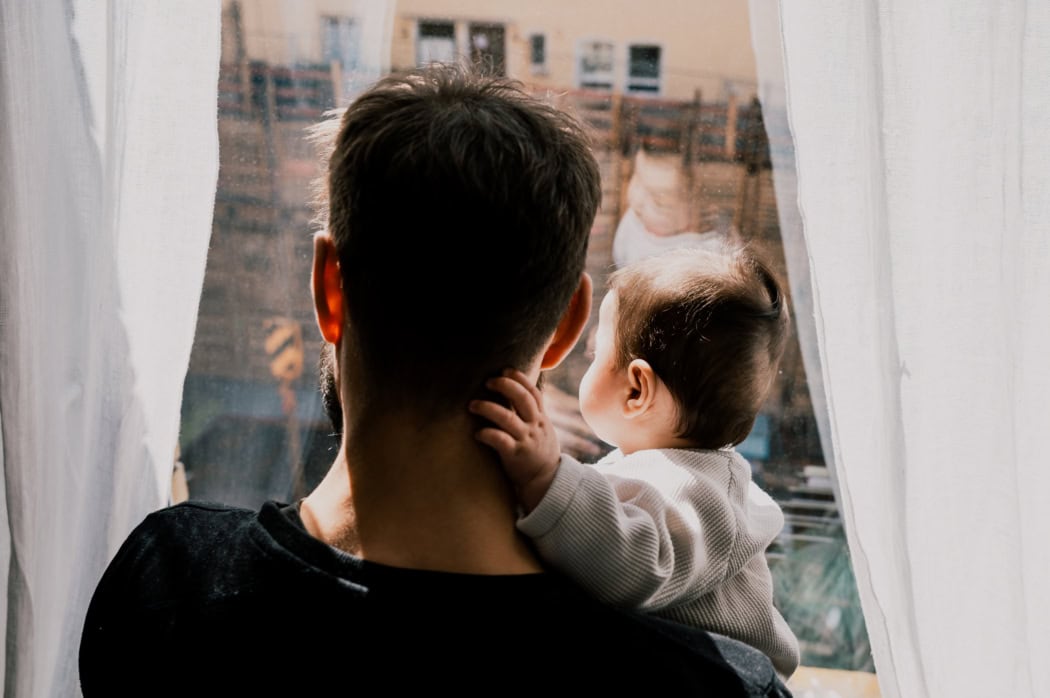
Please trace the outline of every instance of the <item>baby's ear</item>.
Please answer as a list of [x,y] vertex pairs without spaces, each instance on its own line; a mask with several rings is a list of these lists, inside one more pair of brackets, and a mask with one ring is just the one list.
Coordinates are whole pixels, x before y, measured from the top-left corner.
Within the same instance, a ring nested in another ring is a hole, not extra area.
[[633,359],[627,367],[627,396],[623,408],[624,417],[630,419],[643,415],[654,407],[658,385],[660,380],[648,362],[643,359]]

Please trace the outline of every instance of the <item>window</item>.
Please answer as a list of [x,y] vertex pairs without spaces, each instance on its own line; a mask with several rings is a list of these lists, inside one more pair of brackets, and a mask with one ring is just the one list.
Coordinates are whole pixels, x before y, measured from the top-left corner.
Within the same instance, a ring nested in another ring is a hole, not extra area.
[[337,62],[343,70],[352,70],[356,68],[358,55],[359,35],[358,26],[351,17],[325,16],[321,18],[322,30],[322,58],[324,62]]
[[453,22],[420,21],[418,27],[417,54],[417,65],[425,65],[432,62],[452,62],[455,58],[456,52],[455,29]]
[[661,94],[661,60],[662,48],[657,45],[632,44],[628,47],[627,78],[625,91],[629,94]]
[[473,23],[468,26],[471,61],[480,66],[487,73],[500,76],[505,75],[505,30],[503,24],[487,24]]
[[531,33],[528,38],[529,65],[531,74],[547,74],[547,56],[546,35],[542,33]]
[[[322,344],[304,284],[310,273],[311,178],[318,173],[313,148],[304,140],[305,128],[336,103],[334,62],[346,71],[368,65],[369,47],[382,45],[394,69],[466,57],[497,73],[533,82],[593,129],[604,194],[592,235],[586,266],[595,282],[595,314],[614,262],[615,244],[640,230],[692,240],[728,237],[771,256],[783,275],[783,247],[769,153],[792,148],[790,133],[765,139],[768,124],[754,95],[757,77],[746,73],[754,63],[745,4],[726,3],[741,20],[712,26],[697,4],[670,2],[588,14],[570,3],[545,7],[543,18],[508,0],[475,3],[471,15],[453,21],[456,3],[434,4],[429,18],[392,5],[390,23],[369,24],[368,15],[314,10],[309,20],[287,26],[287,35],[261,32],[265,1],[244,0],[224,15],[224,59],[220,79],[220,170],[212,237],[195,345],[185,385],[180,438],[190,497],[255,507],[266,499],[289,500],[314,486],[327,471],[338,443],[321,405],[315,368]],[[793,344],[785,355],[777,383],[749,438],[737,448],[753,465],[753,477],[782,505],[787,526],[767,554],[774,577],[776,599],[801,643],[805,666],[873,672],[868,642],[799,349]],[[547,379],[544,402],[560,429],[563,449],[591,463],[603,450],[581,419],[575,394],[588,361],[584,340]],[[311,11],[287,0],[276,1],[290,13]],[[291,42],[306,49],[293,59],[284,48]],[[699,49],[713,42],[725,48],[715,55]],[[631,31],[642,24],[653,29],[644,35]],[[508,64],[508,41],[514,41],[513,60]],[[313,38],[295,36],[299,26]],[[387,27],[380,37],[370,27]]]
[[611,41],[584,41],[579,44],[578,51],[578,61],[577,84],[582,89],[601,90],[612,91],[615,85],[614,66],[614,45]]

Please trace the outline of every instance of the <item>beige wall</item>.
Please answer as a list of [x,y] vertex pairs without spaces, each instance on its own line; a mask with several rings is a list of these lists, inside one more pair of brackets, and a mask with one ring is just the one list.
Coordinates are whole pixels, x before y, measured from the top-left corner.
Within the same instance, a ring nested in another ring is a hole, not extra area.
[[[368,64],[379,71],[416,65],[416,31],[419,20],[452,20],[456,26],[457,50],[465,50],[470,22],[503,24],[506,31],[507,73],[537,85],[560,89],[576,86],[577,46],[582,39],[610,40],[615,46],[615,78],[618,90],[624,85],[628,45],[635,42],[662,46],[662,97],[688,99],[700,88],[706,100],[724,97],[727,88],[748,99],[754,92],[755,64],[751,46],[747,3],[742,0],[527,0],[240,0],[246,55],[275,63],[314,62],[321,58],[321,16],[344,15],[356,17],[362,28],[362,50]],[[548,67],[546,74],[532,75],[529,64],[529,36],[534,32],[545,33]],[[232,45],[224,34],[224,45]],[[231,58],[227,47],[223,58]],[[228,9],[232,0],[223,1]]]
[[[691,98],[695,89],[702,89],[707,99],[722,96],[727,80],[742,97],[750,97],[754,92],[756,69],[751,45],[747,3],[742,0],[575,0],[531,0],[522,3],[509,0],[402,0],[396,5],[391,62],[396,68],[415,64],[415,32],[418,19],[450,19],[457,23],[458,48],[463,51],[469,22],[504,23],[507,37],[507,71],[511,75],[536,84],[559,89],[576,86],[577,43],[583,39],[611,40],[615,46],[615,79],[622,90],[629,43],[656,44],[662,46],[662,96],[678,99]],[[528,38],[533,31],[546,34],[548,69],[547,75],[530,74]]]
[[321,34],[321,18],[327,16],[352,16],[359,25],[362,44],[360,51],[362,64],[373,73],[389,70],[390,46],[395,3],[383,0],[223,0],[223,61],[235,60],[232,28],[229,21],[234,4],[239,4],[245,53],[249,59],[259,59],[275,64],[317,63],[322,57]]

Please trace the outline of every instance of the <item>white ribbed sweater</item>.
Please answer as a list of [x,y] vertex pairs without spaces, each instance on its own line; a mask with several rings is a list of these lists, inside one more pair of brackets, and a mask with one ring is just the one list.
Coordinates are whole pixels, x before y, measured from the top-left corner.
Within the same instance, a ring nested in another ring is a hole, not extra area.
[[663,617],[738,639],[768,654],[779,674],[787,679],[799,664],[798,642],[772,601],[772,579],[763,553],[784,525],[783,515],[778,505],[751,480],[749,462],[732,450],[661,449],[640,451],[624,457],[618,449],[594,465],[584,465],[564,454],[550,489],[534,511],[518,520],[518,528],[532,539],[542,557],[604,602],[624,607],[642,609]]

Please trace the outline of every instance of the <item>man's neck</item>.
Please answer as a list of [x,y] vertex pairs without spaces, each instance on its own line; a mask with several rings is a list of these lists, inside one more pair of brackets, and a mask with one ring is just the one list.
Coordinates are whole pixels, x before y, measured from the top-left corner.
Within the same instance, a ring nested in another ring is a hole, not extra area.
[[414,427],[411,419],[401,414],[370,421],[366,427],[348,428],[339,456],[320,485],[304,501],[302,509],[306,529],[317,538],[371,561],[399,567],[478,574],[518,574],[542,571],[539,562],[515,526],[516,506],[510,486],[503,475],[496,455],[474,440],[471,419],[464,409],[464,416]]

